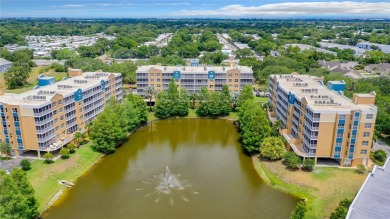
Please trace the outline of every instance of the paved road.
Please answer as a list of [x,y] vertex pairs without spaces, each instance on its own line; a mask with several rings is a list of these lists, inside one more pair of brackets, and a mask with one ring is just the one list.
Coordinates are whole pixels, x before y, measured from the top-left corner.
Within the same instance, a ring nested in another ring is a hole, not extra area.
[[21,160],[26,159],[28,159],[30,162],[34,160],[33,158],[17,157],[18,158],[14,158],[10,160],[1,160],[0,163],[0,168],[6,170],[6,171],[10,171],[15,167],[19,167],[20,165]]
[[375,151],[380,149],[384,150],[387,154],[387,157],[390,157],[390,146],[387,145],[383,142],[379,140],[376,143],[375,141],[372,149],[372,151]]

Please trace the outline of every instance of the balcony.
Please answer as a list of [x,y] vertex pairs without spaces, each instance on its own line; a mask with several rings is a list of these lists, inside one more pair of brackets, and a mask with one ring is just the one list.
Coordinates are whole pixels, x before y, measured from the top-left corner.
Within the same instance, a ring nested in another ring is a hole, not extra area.
[[316,149],[317,144],[310,144],[309,141],[307,141],[304,137],[303,143],[304,141],[304,145],[305,145],[311,149]]
[[304,132],[307,137],[314,140],[318,139],[318,134],[317,136],[312,134],[309,134],[311,133],[305,130]]

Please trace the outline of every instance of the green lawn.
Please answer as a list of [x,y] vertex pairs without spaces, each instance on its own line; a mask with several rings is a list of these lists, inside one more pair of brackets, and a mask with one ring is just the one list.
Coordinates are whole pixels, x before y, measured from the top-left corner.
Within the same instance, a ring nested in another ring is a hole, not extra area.
[[354,169],[348,169],[333,167],[316,167],[313,172],[295,171],[288,170],[280,161],[271,162],[267,161],[260,161],[255,155],[253,158],[254,167],[264,181],[271,186],[277,189],[295,196],[306,200],[306,204],[307,212],[304,218],[328,218],[340,201],[346,198],[353,199],[357,193],[366,178],[367,174],[357,174]]
[[39,205],[39,211],[41,212],[45,210],[48,206],[47,205],[57,192],[66,187],[59,184],[57,180],[65,180],[74,182],[76,180],[92,167],[103,155],[94,151],[90,146],[90,142],[76,151],[76,153],[72,154],[70,158],[66,160],[60,159],[51,164],[46,164],[41,160],[36,160],[32,162],[32,169],[27,172],[27,176],[30,182],[35,190],[35,195],[38,201]]
[[268,98],[266,97],[259,97],[255,96],[254,101],[260,103],[264,103],[268,101]]

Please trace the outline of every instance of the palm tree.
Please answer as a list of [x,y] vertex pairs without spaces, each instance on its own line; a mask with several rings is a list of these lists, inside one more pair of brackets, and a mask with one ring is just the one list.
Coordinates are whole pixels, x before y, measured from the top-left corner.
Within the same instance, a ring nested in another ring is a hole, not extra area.
[[194,92],[195,93],[191,93],[189,97],[190,99],[191,104],[191,108],[194,109],[195,107],[195,102],[198,98],[198,95]]
[[282,129],[283,127],[284,129],[284,126],[282,122],[280,121],[282,120],[276,120],[274,124],[274,127],[278,130]]
[[80,141],[81,143],[80,139],[82,139],[84,137],[82,133],[78,131],[78,133],[77,131],[74,135],[74,139],[78,147],[80,146]]
[[237,104],[239,95],[239,92],[236,91],[230,94],[232,95],[230,96],[233,109],[233,111],[236,111]]
[[89,132],[92,126],[93,122],[91,121],[89,122],[85,125],[86,134],[87,132],[88,135],[89,137]]
[[156,96],[157,92],[154,87],[153,85],[150,85],[148,86],[144,89],[146,98],[150,100],[149,101],[150,111],[152,111],[152,107],[151,103],[152,99]]

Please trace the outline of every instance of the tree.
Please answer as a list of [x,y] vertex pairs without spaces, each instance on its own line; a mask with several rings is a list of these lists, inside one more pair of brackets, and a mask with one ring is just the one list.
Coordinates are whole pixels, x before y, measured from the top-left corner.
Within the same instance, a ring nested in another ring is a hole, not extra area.
[[93,141],[92,147],[98,151],[107,154],[113,153],[115,150],[118,143],[126,137],[128,128],[123,126],[127,123],[126,119],[115,113],[121,110],[115,110],[116,104],[110,101],[108,105],[103,111],[103,112],[98,115],[93,124],[91,128],[91,137]]
[[39,214],[38,209],[38,203],[34,195],[34,190],[30,183],[29,183],[25,172],[19,168],[15,168],[11,171],[11,175],[7,175],[4,170],[0,170],[0,210],[2,218],[21,218],[32,219],[37,218]]
[[237,59],[240,59],[250,57],[254,55],[254,54],[251,49],[247,48],[243,48],[245,49],[239,49],[235,51],[234,52],[235,56],[236,54]]
[[230,98],[233,110],[234,111],[236,111],[237,104],[239,95],[240,94],[236,91],[232,93],[231,94]]
[[76,153],[75,152],[76,146],[74,144],[70,143],[68,144],[67,145],[67,149],[68,149],[70,154]]
[[200,56],[199,62],[202,64],[216,65],[220,65],[222,62],[224,60],[228,58],[228,56],[224,54],[220,51],[216,52],[205,52],[201,58]]
[[156,99],[155,112],[155,116],[160,119],[165,119],[169,117],[170,116],[171,108],[170,110],[171,105],[169,102],[168,96],[166,92],[164,91],[157,93]]
[[271,133],[271,129],[267,120],[265,112],[261,109],[259,105],[252,100],[246,100],[240,108],[238,114],[239,119],[238,120],[244,149],[250,153],[255,153],[259,150],[261,143],[264,138],[269,137]]
[[229,115],[230,112],[232,107],[231,108],[230,95],[229,87],[225,84],[222,86],[222,90],[220,94],[221,102],[221,107],[220,105],[221,111],[221,115]]
[[188,116],[189,110],[188,103],[189,105],[189,96],[187,90],[183,88],[183,89],[180,90],[180,96],[178,100],[179,100],[176,111],[176,114],[179,116]]
[[242,90],[239,95],[238,97],[237,104],[238,107],[242,106],[245,101],[248,100],[253,100],[254,98],[252,87],[249,85],[245,85],[242,89]]
[[27,83],[27,78],[28,80],[31,70],[32,69],[28,66],[13,66],[7,70],[4,74],[4,78],[9,89],[13,89],[24,85]]
[[277,137],[266,137],[268,138],[264,138],[261,144],[260,151],[260,155],[263,157],[273,160],[275,160],[283,158],[286,152],[286,151],[283,140],[281,138]]
[[306,158],[305,160],[304,158],[302,169],[306,170],[307,171],[312,171],[315,165],[315,160],[311,158]]
[[195,107],[195,103],[198,98],[198,95],[194,92],[189,95],[189,99],[191,104],[191,108],[194,109]]
[[68,159],[70,157],[70,153],[68,149],[66,148],[62,148],[59,153],[60,153],[62,159]]
[[79,147],[81,142],[82,142],[84,137],[82,133],[79,131],[77,131],[74,135],[74,140],[77,146],[78,147]]
[[148,86],[144,89],[145,97],[150,100],[149,101],[150,113],[152,110],[152,106],[151,102],[154,97],[156,97],[157,92],[154,87],[155,86],[151,85]]
[[4,156],[9,156],[10,153],[12,149],[12,146],[7,142],[3,142],[1,139],[0,141],[0,150],[1,154],[6,155]]
[[299,201],[296,207],[292,213],[290,217],[290,219],[303,219],[305,218],[305,214],[307,210],[306,210],[305,206],[305,202],[304,201],[300,201],[300,203]]
[[55,162],[53,161],[54,155],[52,153],[48,152],[43,155],[43,156],[45,160],[43,161],[47,164],[49,164]]
[[386,160],[387,156],[386,152],[384,150],[380,149],[380,150],[375,151],[372,153],[372,157],[377,161],[383,164]]
[[[73,50],[71,50],[67,48],[62,48],[64,49],[57,50],[53,50],[51,54],[54,59],[63,60],[69,59],[70,58],[77,57],[77,55],[75,51]],[[55,51],[57,52],[54,52]]]
[[298,156],[292,151],[288,152],[287,152],[284,157],[283,162],[286,165],[290,168],[293,169],[298,169],[300,164],[301,164],[301,160],[299,156]]
[[128,99],[129,101],[134,107],[137,111],[137,116],[141,125],[147,122],[148,118],[148,110],[144,100],[141,96],[130,93],[128,96]]
[[23,159],[20,163],[21,168],[22,170],[27,171],[31,169],[31,162],[27,159]]
[[358,164],[357,167],[356,173],[361,174],[363,174],[366,170],[365,166],[362,164]]
[[330,218],[331,219],[342,219],[346,218],[348,211],[349,208],[352,203],[352,200],[348,199],[341,200],[338,206],[335,210],[335,211],[331,213]]

